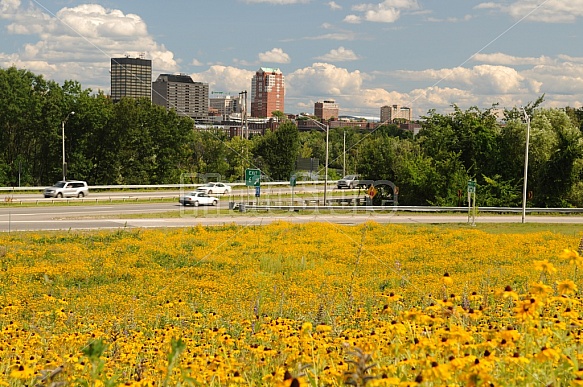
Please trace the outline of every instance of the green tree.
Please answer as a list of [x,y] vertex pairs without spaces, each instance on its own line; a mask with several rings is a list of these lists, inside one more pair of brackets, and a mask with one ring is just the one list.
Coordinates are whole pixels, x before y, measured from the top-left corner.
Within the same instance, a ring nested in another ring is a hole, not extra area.
[[230,181],[239,181],[244,180],[245,174],[245,169],[255,167],[252,163],[251,156],[252,158],[252,141],[238,136],[231,139],[228,143],[226,156],[229,167],[227,174],[227,179]]
[[229,150],[227,146],[229,140],[225,132],[217,129],[196,132],[193,140],[191,144],[191,148],[193,164],[193,171],[202,174],[206,174],[210,173],[217,174],[223,177],[227,176],[229,169],[229,165],[227,161],[227,157]]
[[296,125],[292,121],[288,121],[281,124],[275,132],[267,132],[258,142],[253,153],[257,157],[262,165],[263,172],[268,174],[271,179],[276,180],[287,180],[295,170],[295,166],[299,151],[299,133]]
[[537,112],[532,126],[545,128],[554,135],[554,141],[550,144],[551,148],[548,159],[542,164],[538,170],[533,171],[535,178],[532,186],[534,193],[534,205],[544,207],[564,207],[570,205],[566,200],[573,186],[579,180],[576,173],[578,163],[583,155],[583,139],[580,130],[575,127],[565,112],[557,109],[545,109]]

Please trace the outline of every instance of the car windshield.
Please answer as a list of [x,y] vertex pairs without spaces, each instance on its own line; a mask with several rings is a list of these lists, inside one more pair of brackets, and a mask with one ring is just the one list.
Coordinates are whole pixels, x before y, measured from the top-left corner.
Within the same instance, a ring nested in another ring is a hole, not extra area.
[[66,183],[62,181],[60,181],[56,183],[52,186],[59,188],[63,188],[64,187]]
[[353,175],[348,175],[346,176],[342,179],[350,180],[355,178],[357,176]]
[[203,186],[204,187],[214,187],[215,185],[215,183],[208,183]]

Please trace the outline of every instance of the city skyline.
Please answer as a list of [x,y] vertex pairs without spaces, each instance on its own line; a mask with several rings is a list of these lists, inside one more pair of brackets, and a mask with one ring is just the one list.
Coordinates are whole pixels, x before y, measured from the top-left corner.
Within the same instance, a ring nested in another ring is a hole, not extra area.
[[259,67],[280,68],[286,78],[285,113],[311,112],[317,101],[335,100],[345,115],[378,117],[381,105],[411,107],[414,120],[431,109],[446,113],[452,111],[451,106],[488,108],[494,104],[509,108],[528,104],[545,94],[545,107],[581,107],[583,103],[583,57],[579,42],[582,34],[583,0],[567,2],[556,0],[465,1],[453,0],[437,5],[433,2],[418,0],[390,0],[369,2],[297,0],[227,0],[219,2],[177,2],[172,6],[159,2],[116,0],[83,2],[0,0],[0,27],[3,37],[0,47],[0,66],[24,68],[60,83],[68,79],[79,81],[84,88],[110,93],[109,74],[110,58],[141,55],[152,60],[152,82],[161,74],[187,74],[196,82],[208,83],[210,92],[230,93],[233,97],[244,91],[250,91],[252,78]]

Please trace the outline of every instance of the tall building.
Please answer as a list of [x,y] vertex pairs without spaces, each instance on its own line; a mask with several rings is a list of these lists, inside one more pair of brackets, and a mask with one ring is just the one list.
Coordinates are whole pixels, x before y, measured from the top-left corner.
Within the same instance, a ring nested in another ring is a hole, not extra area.
[[241,103],[240,98],[234,98],[230,95],[221,95],[216,97],[211,97],[209,100],[209,106],[212,108],[217,110],[218,114],[222,116],[226,120],[230,114],[237,113],[241,113]]
[[402,119],[408,122],[412,121],[412,113],[410,108],[406,107],[402,107],[398,105],[394,105],[390,106],[386,105],[381,107],[380,112],[380,122],[388,122],[393,123],[397,119]]
[[125,57],[123,58],[112,58],[110,74],[111,80],[111,97],[114,102],[118,101],[123,97],[139,98],[144,97],[151,99],[152,93],[151,89],[152,81],[152,60],[141,58],[133,58]]
[[201,82],[194,82],[190,76],[183,74],[178,75],[166,74],[161,74],[152,85],[152,102],[157,105],[164,106],[169,110],[174,109],[180,116],[187,116],[196,119],[204,119],[208,116],[209,100],[209,85]]
[[329,120],[332,118],[338,118],[339,111],[338,104],[336,104],[335,100],[325,100],[322,102],[316,102],[314,106],[314,114],[317,118],[325,120]]
[[283,73],[278,69],[267,68],[261,67],[252,78],[251,93],[251,117],[264,117],[268,118],[272,116],[272,112],[277,111],[284,112],[284,99],[285,83]]

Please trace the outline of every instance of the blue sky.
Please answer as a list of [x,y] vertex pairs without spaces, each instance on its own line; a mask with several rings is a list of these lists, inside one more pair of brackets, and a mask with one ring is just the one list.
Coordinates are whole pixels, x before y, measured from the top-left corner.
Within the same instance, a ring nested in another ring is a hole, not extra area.
[[195,80],[209,83],[210,91],[234,94],[250,89],[251,77],[259,67],[280,68],[286,77],[285,113],[313,112],[314,102],[334,98],[340,106],[340,114],[378,117],[382,104],[412,106],[416,118],[433,109],[440,113],[451,113],[453,103],[464,109],[474,106],[484,109],[496,104],[502,107],[523,106],[545,93],[545,107],[583,107],[583,0],[517,0],[495,1],[450,0],[321,1],[317,0],[116,0],[100,1],[54,0],[0,0],[0,66],[24,68],[60,83],[67,79],[78,80],[84,88],[109,92],[109,69],[111,57],[144,55],[153,60],[154,79],[161,73],[186,73]]

